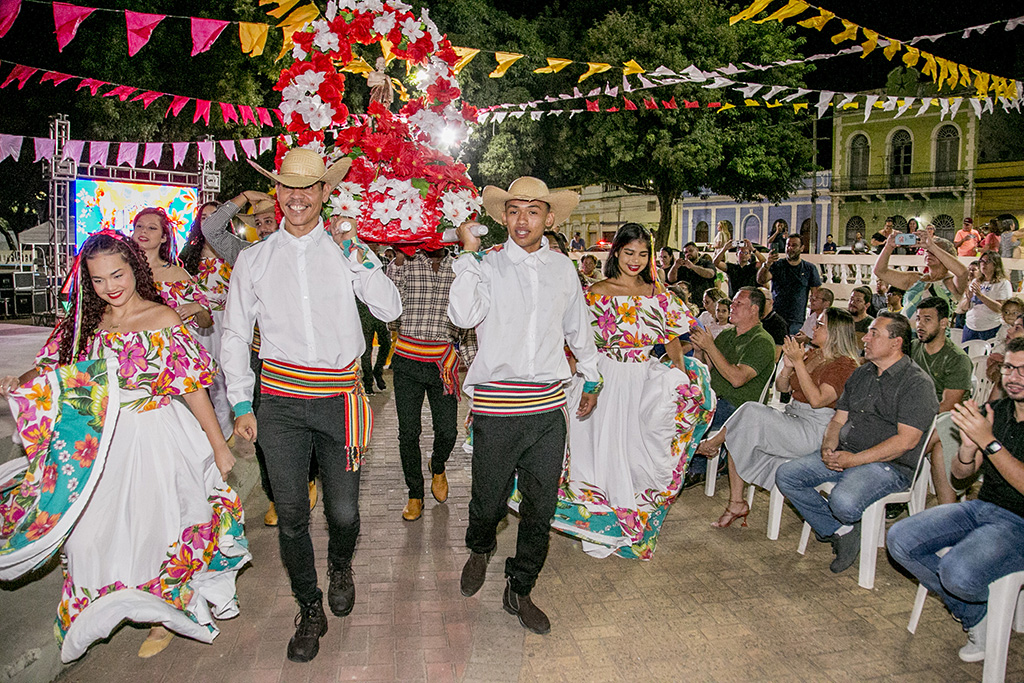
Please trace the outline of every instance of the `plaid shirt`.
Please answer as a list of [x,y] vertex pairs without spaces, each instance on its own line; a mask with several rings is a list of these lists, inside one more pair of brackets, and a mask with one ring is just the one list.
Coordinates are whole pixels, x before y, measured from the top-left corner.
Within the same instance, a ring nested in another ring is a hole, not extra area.
[[455,344],[467,366],[471,364],[477,349],[475,330],[466,330],[455,326],[448,317],[449,294],[455,275],[452,267],[453,259],[449,254],[443,258],[436,274],[431,266],[431,259],[419,252],[414,259],[408,259],[399,270],[400,274],[396,283],[402,299],[403,313],[399,321],[399,334],[421,340],[449,342]]

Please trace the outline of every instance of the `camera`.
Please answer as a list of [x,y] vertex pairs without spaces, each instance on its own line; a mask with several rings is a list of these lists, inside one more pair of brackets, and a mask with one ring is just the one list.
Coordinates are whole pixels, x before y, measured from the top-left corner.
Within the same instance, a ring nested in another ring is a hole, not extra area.
[[913,233],[898,233],[895,237],[895,246],[913,246],[917,245],[918,241],[917,235]]

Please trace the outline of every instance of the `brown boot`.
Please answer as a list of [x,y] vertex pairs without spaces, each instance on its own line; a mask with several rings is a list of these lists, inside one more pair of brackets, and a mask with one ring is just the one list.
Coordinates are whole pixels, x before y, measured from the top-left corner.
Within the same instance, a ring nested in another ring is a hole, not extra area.
[[541,635],[547,634],[550,630],[550,622],[545,613],[532,603],[529,595],[520,595],[511,589],[510,581],[507,580],[506,586],[503,596],[503,607],[505,611],[518,617],[521,624],[524,628]]
[[422,516],[423,504],[423,500],[421,499],[410,498],[402,513],[402,518],[406,521],[416,521]]
[[444,503],[447,499],[449,491],[449,487],[446,475],[443,471],[442,473],[432,475],[431,491],[433,496],[437,502]]
[[264,520],[265,525],[269,527],[276,527],[278,524],[278,515],[276,511],[275,505],[272,501],[268,511],[265,515]]

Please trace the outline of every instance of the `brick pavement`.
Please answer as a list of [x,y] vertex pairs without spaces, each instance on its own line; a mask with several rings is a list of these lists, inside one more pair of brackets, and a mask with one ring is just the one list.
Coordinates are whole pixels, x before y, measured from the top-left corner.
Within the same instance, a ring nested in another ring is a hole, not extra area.
[[[915,636],[905,630],[917,586],[880,557],[875,590],[858,588],[855,568],[836,578],[828,572],[829,548],[813,543],[805,557],[795,553],[801,527],[794,512],[785,510],[779,542],[766,540],[767,494],[759,492],[748,528],[711,529],[726,502],[723,486],[712,500],[696,489],[684,493],[668,515],[655,558],[650,562],[590,558],[569,538],[553,534],[550,556],[532,597],[552,616],[552,633],[542,637],[527,632],[501,608],[503,558],[514,551],[515,519],[503,531],[483,589],[475,598],[462,598],[457,584],[467,553],[463,543],[469,495],[470,461],[458,444],[449,466],[451,497],[443,506],[428,498],[422,520],[409,524],[399,518],[406,498],[397,449],[397,423],[390,389],[371,398],[377,422],[361,485],[362,532],[354,563],[358,602],[350,617],[332,617],[318,657],[308,665],[289,663],[284,655],[296,610],[278,554],[276,532],[261,525],[267,503],[258,488],[246,502],[247,526],[254,562],[238,579],[241,616],[221,624],[222,634],[209,646],[176,637],[164,654],[142,661],[135,654],[147,631],[126,625],[63,674],[60,682],[172,681],[269,682],[408,680],[413,681],[756,681],[980,681],[982,665],[961,663],[955,654],[965,637],[935,598],[929,599]],[[1007,681],[1024,679],[1024,636],[1011,638]],[[325,583],[326,527],[319,504],[313,520],[314,543]]]

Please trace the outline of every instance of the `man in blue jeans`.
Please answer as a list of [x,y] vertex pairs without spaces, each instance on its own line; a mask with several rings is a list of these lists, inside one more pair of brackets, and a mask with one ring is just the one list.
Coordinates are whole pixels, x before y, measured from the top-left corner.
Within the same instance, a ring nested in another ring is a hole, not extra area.
[[[959,652],[960,659],[967,662],[983,661],[985,654],[986,616],[989,584],[1005,575],[1024,570],[1024,404],[1024,338],[1009,341],[1006,355],[1000,369],[1006,397],[980,409],[973,400],[953,407],[951,417],[960,430],[961,446],[951,465],[951,475],[958,480],[966,479],[981,471],[983,483],[976,500],[934,507],[897,523],[890,530],[888,540],[890,554],[927,588],[940,596],[949,610],[968,633],[968,642]],[[941,559],[936,553],[947,546],[949,550]]]
[[[776,485],[811,526],[820,541],[831,543],[836,556],[829,569],[835,573],[842,572],[853,564],[859,553],[861,516],[868,506],[882,497],[908,487],[917,464],[924,435],[937,413],[938,403],[931,377],[910,359],[911,327],[909,321],[899,314],[883,311],[872,323],[864,338],[866,362],[851,375],[836,405],[836,412],[825,431],[821,451],[783,464],[776,473]],[[814,487],[833,481],[835,486],[826,500]]]

